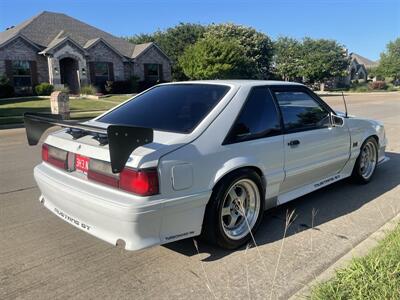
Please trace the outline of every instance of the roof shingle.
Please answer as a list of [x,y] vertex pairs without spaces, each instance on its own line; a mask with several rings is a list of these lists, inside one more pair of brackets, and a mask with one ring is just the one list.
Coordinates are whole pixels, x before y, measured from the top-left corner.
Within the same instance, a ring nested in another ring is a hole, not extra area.
[[16,26],[0,33],[0,44],[2,44],[19,34],[21,34],[34,43],[44,49],[52,47],[66,37],[71,39],[83,48],[88,48],[99,39],[103,40],[124,56],[130,58],[134,58],[152,44],[150,43],[135,45],[121,38],[116,37],[108,33],[64,14],[44,11]]

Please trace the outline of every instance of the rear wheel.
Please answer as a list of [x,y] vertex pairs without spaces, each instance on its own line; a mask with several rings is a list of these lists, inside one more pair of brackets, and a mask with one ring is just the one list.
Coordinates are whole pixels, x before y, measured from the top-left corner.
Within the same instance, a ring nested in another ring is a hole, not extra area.
[[207,240],[224,248],[229,249],[234,249],[246,243],[251,237],[251,231],[254,232],[260,223],[262,218],[264,207],[264,194],[260,177],[256,172],[250,169],[242,169],[226,175],[216,187],[207,206],[206,211],[203,229],[203,236]]
[[378,155],[378,147],[376,139],[370,136],[363,144],[360,149],[360,153],[353,170],[352,176],[357,182],[364,183],[369,183],[375,171],[377,165]]

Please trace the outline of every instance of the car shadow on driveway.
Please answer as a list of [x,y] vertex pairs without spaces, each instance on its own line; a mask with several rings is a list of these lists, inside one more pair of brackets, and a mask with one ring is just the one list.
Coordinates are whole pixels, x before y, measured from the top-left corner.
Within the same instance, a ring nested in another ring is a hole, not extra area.
[[[286,233],[286,237],[297,234],[302,231],[311,229],[313,224],[314,230],[318,230],[318,226],[325,223],[355,211],[387,192],[397,187],[400,183],[400,153],[389,152],[385,154],[391,159],[378,167],[371,182],[367,185],[357,184],[348,179],[338,182],[273,209],[266,211],[262,222],[255,236],[256,242],[259,246],[277,241],[283,238],[287,212],[295,211],[296,218]],[[210,261],[217,260],[234,252],[225,250],[208,244],[196,237],[200,253],[207,253],[210,255],[203,261]],[[163,245],[169,249],[178,252],[187,256],[192,256],[198,254],[192,238]],[[345,236],[333,232],[332,234],[341,239],[349,239]],[[313,210],[317,213],[313,221],[312,214]]]

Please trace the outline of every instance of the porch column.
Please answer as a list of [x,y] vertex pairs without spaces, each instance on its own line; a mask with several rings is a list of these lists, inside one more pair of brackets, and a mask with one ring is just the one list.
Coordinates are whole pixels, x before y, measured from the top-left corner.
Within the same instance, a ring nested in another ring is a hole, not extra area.
[[78,60],[78,77],[80,84],[80,86],[87,85],[88,83],[88,72],[89,72],[86,60],[85,58]]
[[49,80],[50,84],[55,85],[53,86],[60,85],[61,83],[60,68],[59,61],[58,59],[53,57],[54,56],[48,56],[48,62],[49,76]]

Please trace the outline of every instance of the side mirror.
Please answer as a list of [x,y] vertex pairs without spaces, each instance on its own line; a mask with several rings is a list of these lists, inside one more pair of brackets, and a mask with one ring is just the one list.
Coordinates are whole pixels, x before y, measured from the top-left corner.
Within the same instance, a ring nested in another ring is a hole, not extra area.
[[344,124],[344,118],[341,117],[333,114],[332,112],[331,115],[331,123],[332,127],[342,127]]

